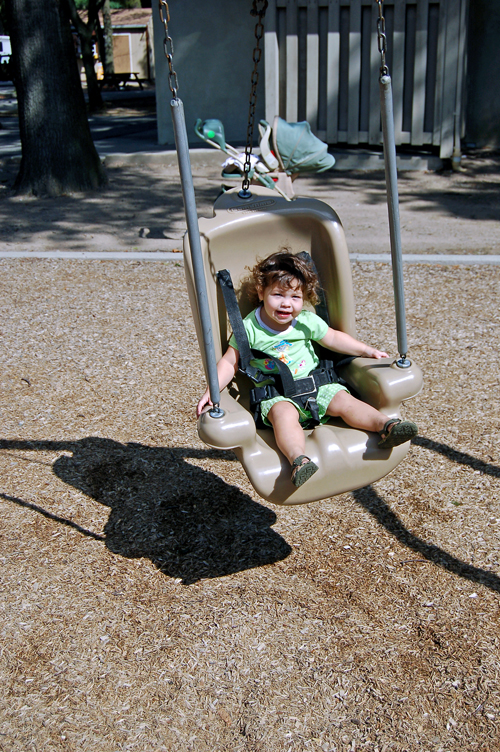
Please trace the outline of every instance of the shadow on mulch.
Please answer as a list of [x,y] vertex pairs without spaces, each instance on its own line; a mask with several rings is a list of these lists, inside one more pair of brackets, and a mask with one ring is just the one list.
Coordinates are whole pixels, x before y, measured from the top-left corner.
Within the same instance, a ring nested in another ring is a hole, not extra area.
[[[192,584],[203,578],[219,577],[284,560],[291,552],[291,546],[272,529],[277,515],[212,473],[186,461],[190,459],[231,459],[231,454],[211,449],[156,448],[134,443],[124,445],[110,439],[90,437],[75,442],[0,440],[0,450],[69,451],[73,456],[60,456],[53,465],[54,473],[66,483],[78,489],[111,509],[104,536],[88,531],[74,522],[54,514],[30,502],[2,494],[1,498],[31,509],[97,540],[102,540],[112,552],[128,558],[147,557],[167,576],[182,579],[183,584]],[[372,487],[368,486],[353,492],[353,498],[402,544],[421,556],[412,562],[429,562],[464,578],[500,593],[500,579],[496,574],[464,562],[410,532]],[[450,460],[500,478],[500,468],[427,438],[417,437],[413,443],[442,454]]]
[[274,512],[253,500],[234,486],[229,485],[211,472],[189,463],[187,459],[228,459],[228,453],[209,449],[156,448],[134,443],[122,444],[107,438],[89,437],[78,441],[0,441],[0,448],[37,451],[69,451],[73,456],[62,455],[53,464],[53,472],[65,482],[110,508],[111,512],[102,536],[87,530],[73,522],[49,512],[32,503],[2,495],[5,499],[29,508],[95,539],[102,540],[112,552],[128,558],[147,557],[167,576],[182,579],[183,584],[190,585],[204,578],[214,578],[273,563],[287,557],[292,551],[290,545],[271,528],[277,519]]
[[[371,486],[353,491],[353,497],[364,508],[390,533],[402,544],[421,556],[421,559],[412,560],[412,563],[429,562],[465,579],[481,584],[496,592],[500,592],[500,579],[496,574],[468,564],[447,553],[438,547],[419,538],[408,531],[396,515]],[[483,461],[468,454],[456,450],[448,445],[440,443],[424,437],[418,436],[411,442],[431,451],[441,454],[451,461],[473,468],[483,474],[500,477],[500,467]]]

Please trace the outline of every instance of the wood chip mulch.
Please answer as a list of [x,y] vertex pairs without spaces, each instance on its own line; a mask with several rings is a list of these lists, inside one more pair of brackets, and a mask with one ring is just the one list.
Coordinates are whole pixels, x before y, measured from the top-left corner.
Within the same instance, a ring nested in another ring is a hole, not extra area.
[[[410,353],[425,371],[425,390],[404,408],[421,430],[406,460],[393,473],[373,486],[297,509],[275,507],[256,496],[234,454],[211,450],[198,440],[193,408],[205,385],[180,261],[172,263],[27,260],[0,260],[2,342],[1,533],[0,751],[5,752],[173,752],[305,752],[494,752],[500,748],[499,639],[500,546],[499,267],[404,266]],[[359,337],[396,353],[390,267],[378,263],[353,266]]]

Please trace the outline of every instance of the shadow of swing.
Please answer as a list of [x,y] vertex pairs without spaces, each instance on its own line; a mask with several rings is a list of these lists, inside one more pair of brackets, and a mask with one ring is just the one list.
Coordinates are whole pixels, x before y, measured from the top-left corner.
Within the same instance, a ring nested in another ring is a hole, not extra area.
[[416,436],[411,443],[440,454],[444,456],[451,461],[467,466],[482,473],[493,477],[500,478],[500,467],[483,461],[470,455],[457,450],[450,446],[421,436]]
[[203,459],[229,459],[231,455],[217,450],[205,449],[157,448],[134,443],[124,444],[105,438],[90,437],[75,441],[0,441],[0,450],[72,452],[70,456],[63,454],[53,463],[52,470],[61,480],[111,509],[102,536],[87,530],[71,521],[53,514],[32,503],[2,494],[2,498],[28,508],[97,540],[103,540],[110,551],[126,558],[147,557],[165,574],[188,585],[205,578],[214,578],[273,563],[288,557],[292,548],[272,527],[277,518],[273,511],[255,501],[235,487],[226,483],[213,473],[186,461],[190,458]]
[[[406,529],[401,521],[371,486],[353,491],[353,498],[376,519],[378,523],[382,526],[402,544],[419,555],[426,560],[452,573],[470,581],[481,584],[496,592],[500,592],[500,577],[494,573],[466,563],[462,561],[436,546],[423,540]],[[467,466],[484,474],[500,478],[500,467],[483,461],[446,445],[421,436],[412,439],[412,443],[426,449],[441,454],[451,461]]]
[[354,499],[367,511],[392,535],[403,545],[421,556],[425,560],[452,573],[470,581],[481,584],[496,592],[500,592],[500,577],[494,573],[466,563],[448,553],[434,544],[429,543],[411,533],[396,515],[371,486],[369,486],[353,492]]
[[[231,454],[219,450],[157,447],[133,443],[123,444],[107,438],[89,437],[76,441],[38,441],[0,440],[0,450],[49,451],[69,451],[72,456],[62,455],[52,465],[53,472],[63,481],[111,509],[104,536],[88,530],[72,521],[54,514],[31,502],[3,494],[0,498],[30,509],[96,540],[102,540],[112,552],[127,558],[147,557],[164,573],[189,585],[201,579],[219,577],[280,561],[291,553],[291,547],[272,527],[276,520],[275,513],[252,499],[211,472],[189,463],[186,459],[231,459]],[[493,573],[466,563],[410,532],[372,487],[368,486],[353,492],[353,498],[402,544],[429,562],[464,578],[500,593],[500,577]],[[451,460],[499,478],[500,468],[425,437],[417,437],[413,443],[446,456]]]

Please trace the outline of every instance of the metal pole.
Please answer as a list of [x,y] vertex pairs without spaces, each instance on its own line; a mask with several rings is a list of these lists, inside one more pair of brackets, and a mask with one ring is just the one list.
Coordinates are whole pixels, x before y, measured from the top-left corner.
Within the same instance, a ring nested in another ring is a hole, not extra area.
[[408,349],[407,342],[402,260],[402,252],[397,181],[396,153],[394,127],[393,106],[391,78],[388,73],[384,73],[379,79],[380,89],[383,141],[390,235],[394,293],[395,301],[398,348],[400,356],[397,362],[398,366],[403,368],[411,366],[411,361],[406,357]]
[[220,392],[217,373],[217,368],[204,268],[195,198],[183,104],[179,98],[174,98],[170,102],[176,145],[188,234],[190,244],[194,276],[194,280],[201,323],[210,397],[213,407],[209,412],[212,417],[222,417],[225,413],[220,407]]

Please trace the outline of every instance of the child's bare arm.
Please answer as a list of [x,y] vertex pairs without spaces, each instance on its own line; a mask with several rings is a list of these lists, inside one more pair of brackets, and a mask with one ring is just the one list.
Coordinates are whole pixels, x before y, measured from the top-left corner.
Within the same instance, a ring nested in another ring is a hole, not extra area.
[[[234,377],[238,369],[239,353],[235,348],[229,346],[226,352],[217,364],[217,371],[220,390],[224,389],[231,381]],[[207,389],[197,405],[197,417],[199,417],[204,408],[207,404],[212,405],[210,398],[209,389]]]
[[319,343],[325,347],[334,351],[350,355],[375,358],[377,359],[385,357],[388,357],[387,353],[379,350],[357,340],[347,333],[329,328],[326,335]]

